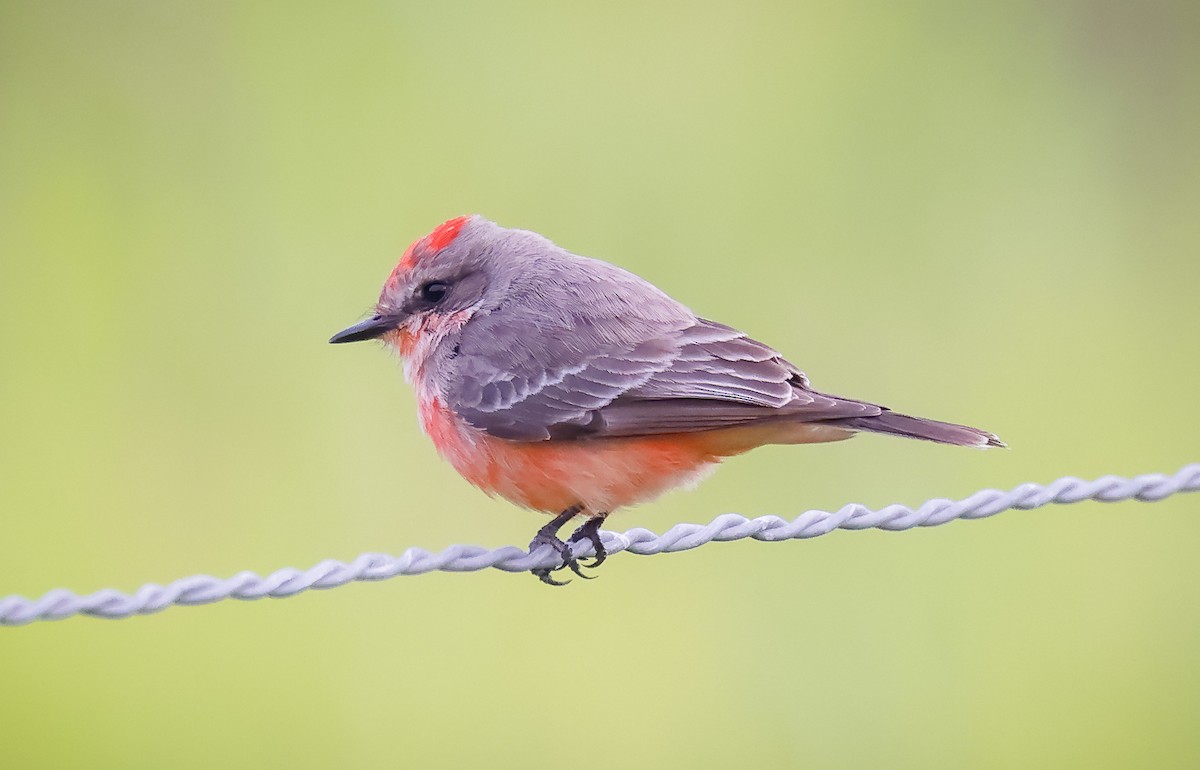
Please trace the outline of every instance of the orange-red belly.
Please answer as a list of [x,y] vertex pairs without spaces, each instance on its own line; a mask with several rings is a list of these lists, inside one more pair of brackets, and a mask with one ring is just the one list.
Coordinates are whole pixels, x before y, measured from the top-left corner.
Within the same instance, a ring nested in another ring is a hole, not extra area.
[[[469,482],[491,495],[497,495],[526,508],[556,513],[574,505],[583,505],[588,513],[603,513],[653,499],[673,488],[697,484],[724,458],[766,443],[799,443],[803,440],[779,435],[779,428],[747,428],[655,436],[571,441],[515,442],[493,437],[462,422],[436,398],[421,404],[421,424],[441,455]],[[849,435],[843,430],[825,437],[813,435],[802,441],[835,440]]]
[[498,495],[525,508],[556,513],[574,505],[583,505],[588,512],[601,513],[655,498],[672,488],[699,481],[720,459],[690,435],[641,438],[551,442],[514,442],[494,437],[463,423],[435,400],[421,409],[422,425],[440,453],[464,478],[490,495]]

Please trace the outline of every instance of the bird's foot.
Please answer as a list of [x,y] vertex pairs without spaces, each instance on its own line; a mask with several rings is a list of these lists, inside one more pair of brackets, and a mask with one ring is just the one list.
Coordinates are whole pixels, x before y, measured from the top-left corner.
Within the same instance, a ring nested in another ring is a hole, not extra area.
[[544,583],[556,586],[566,585],[570,580],[560,581],[553,578],[552,572],[567,568],[580,577],[587,579],[593,577],[583,573],[579,563],[572,555],[570,547],[558,537],[558,530],[579,513],[583,509],[577,505],[564,511],[539,530],[529,545],[530,554],[542,545],[549,545],[559,556],[562,562],[556,567],[536,567],[530,571]]
[[549,545],[554,549],[561,559],[561,563],[554,567],[538,567],[531,569],[531,572],[546,584],[558,586],[565,585],[571,581],[560,581],[553,578],[551,573],[567,567],[577,575],[585,579],[591,579],[592,576],[587,575],[582,572],[581,566],[571,553],[570,547],[554,534],[546,534],[540,531],[529,544],[529,551],[532,552],[542,545]]
[[593,569],[601,565],[607,559],[607,552],[599,533],[600,528],[606,518],[606,514],[592,517],[572,534],[568,540],[568,544],[586,541],[592,544],[595,554],[591,563],[580,563],[580,566]]

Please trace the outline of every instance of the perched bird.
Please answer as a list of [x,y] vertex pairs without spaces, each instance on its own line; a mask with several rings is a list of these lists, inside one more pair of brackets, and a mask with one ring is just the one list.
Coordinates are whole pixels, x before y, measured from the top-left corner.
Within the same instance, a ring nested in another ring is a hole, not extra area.
[[[379,338],[397,351],[418,397],[420,424],[440,453],[470,484],[524,507],[556,515],[529,544],[553,546],[565,566],[580,576],[606,559],[598,528],[619,507],[646,502],[675,487],[697,484],[725,458],[768,444],[801,444],[843,440],[862,430],[961,446],[1004,446],[995,435],[975,428],[902,415],[875,404],[813,391],[806,376],[778,352],[735,329],[701,318],[648,282],[610,263],[573,254],[534,232],[504,228],[478,215],[447,220],[407,249],[383,286],[373,316],[332,336],[331,344]],[[569,543],[585,540],[594,544],[595,560],[582,566],[572,555]],[[558,530],[580,514],[587,519],[564,544]],[[559,586],[550,569],[535,569],[540,580]]]

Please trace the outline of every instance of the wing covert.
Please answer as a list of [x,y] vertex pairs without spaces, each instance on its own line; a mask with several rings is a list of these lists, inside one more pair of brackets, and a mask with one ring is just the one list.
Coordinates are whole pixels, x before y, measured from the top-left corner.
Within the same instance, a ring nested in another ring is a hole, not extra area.
[[[508,367],[495,359],[464,367],[453,393],[452,408],[468,423],[498,437],[516,441],[634,436],[710,430],[781,418],[810,421],[880,414],[882,407],[811,392],[805,375],[773,349],[729,327],[693,317],[683,328],[665,328],[649,339],[631,340],[587,351],[575,350],[563,366],[546,365],[565,356],[543,356],[540,371],[526,359]],[[554,349],[556,340],[541,340]]]

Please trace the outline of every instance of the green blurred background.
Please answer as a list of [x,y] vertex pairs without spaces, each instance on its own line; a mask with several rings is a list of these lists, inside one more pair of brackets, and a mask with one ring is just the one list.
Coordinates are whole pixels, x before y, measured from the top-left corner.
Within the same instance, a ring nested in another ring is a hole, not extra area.
[[[1195,3],[527,4],[24,2],[0,2],[0,594],[135,587],[201,572],[223,576],[417,546],[525,543],[543,518],[482,497],[439,461],[415,424],[414,401],[393,358],[372,346],[328,347],[328,335],[362,316],[403,247],[449,216],[475,211],[637,271],[698,310],[781,347],[823,389],[997,431],[1013,449],[983,453],[875,437],[829,446],[768,448],[734,460],[701,489],[615,516],[613,529],[708,520],[724,511],[791,516],[852,501],[878,506],[1081,474],[1168,472],[1200,458],[1196,404],[1200,262],[1200,7]],[[116,622],[80,619],[0,631],[0,751],[4,768],[154,768],[416,766],[575,767],[1180,767],[1200,765],[1199,498],[1154,504],[1084,504],[900,534],[861,532],[777,545],[742,542],[650,559],[616,556],[594,582],[552,591],[525,574],[434,574],[256,603],[229,602]]]

